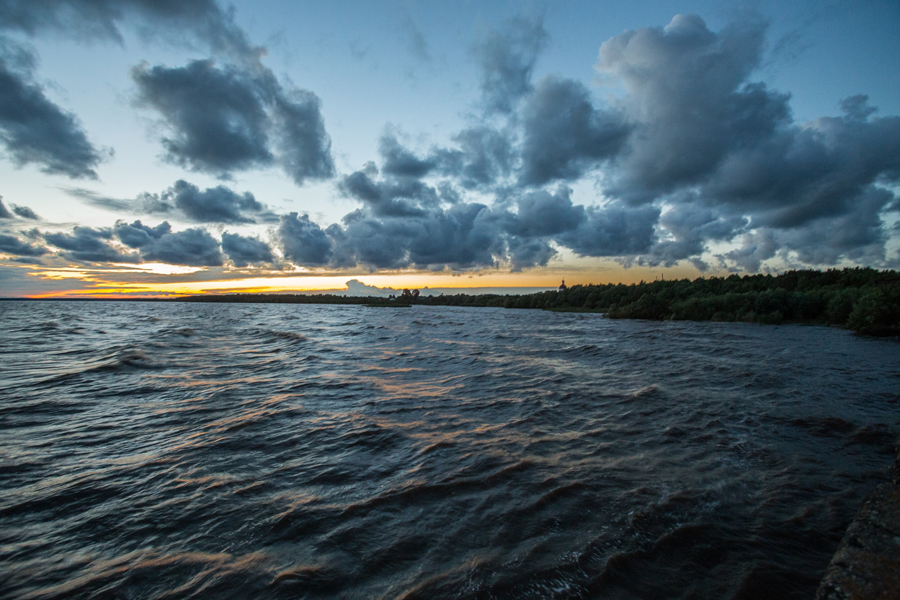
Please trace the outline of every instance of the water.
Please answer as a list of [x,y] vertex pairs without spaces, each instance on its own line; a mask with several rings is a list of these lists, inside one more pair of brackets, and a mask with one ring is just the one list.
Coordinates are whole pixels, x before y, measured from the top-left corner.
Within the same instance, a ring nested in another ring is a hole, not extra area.
[[900,423],[900,344],[826,328],[734,324],[613,321],[594,315],[489,309],[73,302],[1,302],[0,312],[0,598],[809,598],[866,491],[887,478]]

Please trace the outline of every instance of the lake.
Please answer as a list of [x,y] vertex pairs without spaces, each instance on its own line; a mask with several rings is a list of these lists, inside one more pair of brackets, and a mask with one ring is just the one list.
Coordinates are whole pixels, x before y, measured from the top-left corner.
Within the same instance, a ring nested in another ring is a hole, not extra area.
[[869,489],[887,480],[900,423],[900,343],[822,327],[610,320],[599,315],[482,308],[103,302],[5,301],[0,303],[0,592],[3,598],[769,598],[811,598],[848,524]]

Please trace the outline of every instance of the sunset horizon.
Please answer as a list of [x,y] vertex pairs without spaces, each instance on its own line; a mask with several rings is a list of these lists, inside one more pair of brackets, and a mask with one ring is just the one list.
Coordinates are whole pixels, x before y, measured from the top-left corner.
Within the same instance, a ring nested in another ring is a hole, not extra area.
[[[81,1],[46,5],[15,2],[1,23],[0,73],[7,89],[0,124],[0,279],[5,297],[216,292],[223,289],[311,291],[357,279],[375,287],[552,288],[563,278],[582,284],[858,266],[895,269],[900,265],[900,132],[899,67],[885,58],[900,48],[890,25],[897,17],[887,3],[853,8],[832,4],[806,12],[799,6],[659,2],[607,11],[588,3],[550,3],[519,7],[475,3],[453,9],[435,3],[371,5],[349,2],[323,7],[237,2],[231,7],[201,0],[177,8],[140,1],[118,9],[104,2],[81,12]],[[394,34],[384,39],[369,28],[370,22]]]

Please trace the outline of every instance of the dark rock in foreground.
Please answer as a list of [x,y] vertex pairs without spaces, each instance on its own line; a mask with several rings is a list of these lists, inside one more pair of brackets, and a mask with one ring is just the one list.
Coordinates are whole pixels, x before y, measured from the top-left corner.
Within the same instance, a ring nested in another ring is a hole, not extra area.
[[900,451],[894,465],[893,482],[878,486],[868,495],[859,512],[849,527],[823,579],[817,594],[817,600],[894,600],[900,598]]

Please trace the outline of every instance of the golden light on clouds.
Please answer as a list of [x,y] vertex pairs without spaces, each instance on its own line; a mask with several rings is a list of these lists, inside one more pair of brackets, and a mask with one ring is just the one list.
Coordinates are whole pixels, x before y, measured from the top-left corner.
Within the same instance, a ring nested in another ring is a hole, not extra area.
[[123,268],[127,270],[134,270],[145,271],[151,273],[165,275],[188,274],[202,271],[203,267],[193,267],[176,265],[172,265],[164,263],[145,263],[134,265],[114,263],[114,266]]

